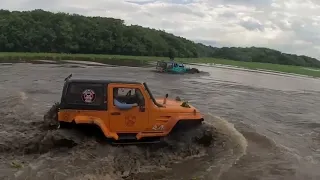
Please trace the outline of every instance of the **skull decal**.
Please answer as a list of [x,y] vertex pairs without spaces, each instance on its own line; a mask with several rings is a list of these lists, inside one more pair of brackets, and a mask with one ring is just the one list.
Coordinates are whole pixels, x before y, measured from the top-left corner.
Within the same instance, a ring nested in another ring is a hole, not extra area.
[[95,98],[95,96],[96,96],[94,91],[90,89],[87,89],[83,91],[82,96],[82,100],[86,103],[90,103],[94,102]]

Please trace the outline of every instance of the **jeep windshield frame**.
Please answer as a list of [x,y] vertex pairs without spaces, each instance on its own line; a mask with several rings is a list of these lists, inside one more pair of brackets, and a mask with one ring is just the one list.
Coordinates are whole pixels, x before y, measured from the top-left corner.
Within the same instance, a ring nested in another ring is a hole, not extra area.
[[143,84],[150,97],[154,104],[158,107],[165,107],[157,102],[156,101],[152,94],[150,90],[145,82],[143,82]]

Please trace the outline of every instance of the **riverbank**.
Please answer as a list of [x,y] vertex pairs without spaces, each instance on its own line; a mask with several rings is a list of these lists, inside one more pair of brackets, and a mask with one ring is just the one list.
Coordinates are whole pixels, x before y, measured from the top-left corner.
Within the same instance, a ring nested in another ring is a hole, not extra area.
[[[123,65],[139,67],[140,66],[148,66],[152,62],[160,60],[167,60],[167,57],[136,56],[113,55],[91,54],[70,54],[48,53],[14,53],[0,52],[0,63],[21,62],[30,62],[34,60],[52,60],[57,61],[63,63],[62,59],[63,60],[67,60],[88,61],[97,62],[105,64],[116,65]],[[176,61],[181,62],[188,64],[198,63],[212,65],[225,65],[240,68],[263,71],[264,70],[276,72],[280,73],[285,73],[302,75],[314,77],[320,77],[320,69],[297,66],[283,65],[266,63],[250,62],[245,62],[214,58],[176,58]]]

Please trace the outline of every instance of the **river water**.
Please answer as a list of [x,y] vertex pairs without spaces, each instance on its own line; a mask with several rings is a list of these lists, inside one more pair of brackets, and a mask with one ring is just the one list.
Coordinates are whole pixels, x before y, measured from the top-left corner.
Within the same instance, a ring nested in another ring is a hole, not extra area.
[[[303,77],[293,77],[218,68],[198,66],[199,70],[207,72],[193,75],[173,75],[156,73],[147,68],[131,67],[120,67],[68,64],[39,64],[17,63],[0,65],[0,100],[1,104],[0,113],[0,133],[2,138],[0,142],[0,179],[133,179],[208,179],[237,180],[254,179],[265,180],[274,179],[303,180],[320,179],[320,80]],[[203,113],[209,113],[207,120],[215,131],[220,132],[216,136],[216,145],[210,149],[188,144],[176,144],[169,148],[128,146],[118,147],[99,142],[78,132],[65,132],[45,131],[40,128],[43,116],[53,103],[59,101],[64,79],[71,73],[76,78],[110,79],[143,81],[148,83],[149,87],[155,96],[163,96],[168,92],[170,97],[178,96],[188,100]],[[35,144],[44,146],[53,139],[62,136],[77,143],[71,148],[57,148],[50,146],[41,152],[31,152]],[[24,151],[29,148],[29,154]]]

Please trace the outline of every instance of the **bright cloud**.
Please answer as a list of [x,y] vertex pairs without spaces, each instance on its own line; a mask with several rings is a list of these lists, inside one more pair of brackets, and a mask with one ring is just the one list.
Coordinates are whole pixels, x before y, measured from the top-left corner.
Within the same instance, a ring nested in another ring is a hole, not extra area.
[[167,31],[192,40],[215,46],[256,46],[272,48],[285,52],[290,53],[302,54],[318,58],[320,58],[320,1],[318,0],[89,0],[52,0],[48,1],[40,0],[1,0],[1,8],[12,10],[30,10],[39,8],[56,12],[58,11],[83,14],[93,16],[102,16],[118,18],[125,20],[126,24],[137,24]]

